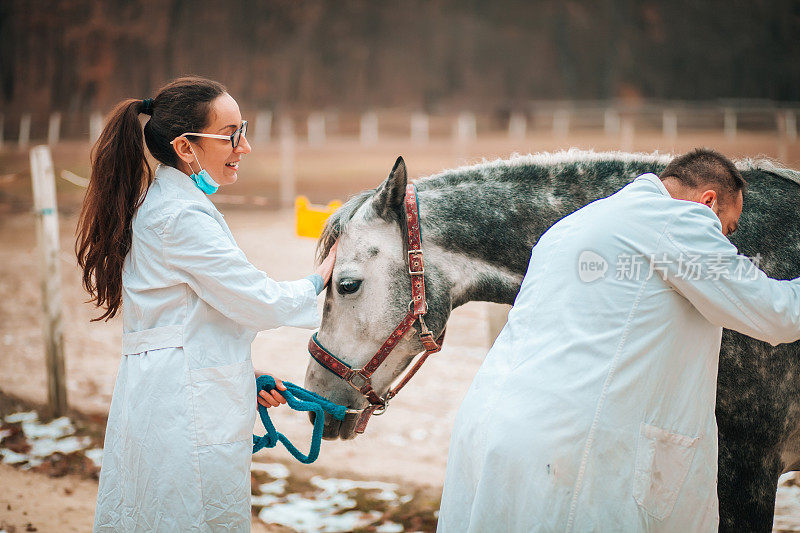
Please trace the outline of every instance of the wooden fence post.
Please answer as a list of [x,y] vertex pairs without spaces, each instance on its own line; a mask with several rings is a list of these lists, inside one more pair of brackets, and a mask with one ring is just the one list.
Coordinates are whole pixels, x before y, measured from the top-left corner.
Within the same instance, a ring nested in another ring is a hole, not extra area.
[[565,109],[558,109],[554,111],[553,118],[553,136],[557,138],[566,138],[569,132],[570,112]]
[[361,118],[360,127],[360,140],[362,145],[372,145],[377,143],[379,134],[378,121],[378,115],[374,112],[370,111],[363,114]]
[[420,112],[414,112],[411,117],[410,130],[412,143],[420,144],[424,144],[428,142],[429,138],[429,118],[427,114]]
[[604,131],[605,135],[610,136],[617,136],[620,132],[620,124],[621,122],[619,112],[615,109],[609,108],[604,111]]
[[787,138],[790,142],[794,142],[797,138],[797,130],[796,115],[794,110],[785,110],[783,117],[785,134]]
[[282,117],[280,121],[280,141],[281,173],[279,187],[279,198],[281,207],[286,208],[294,205],[295,191],[295,136],[293,119],[288,115]]
[[320,112],[314,112],[309,115],[307,119],[307,134],[308,144],[312,146],[319,146],[325,144],[326,138],[326,119],[324,113]]
[[673,110],[665,110],[662,114],[662,133],[664,137],[673,141],[677,138],[678,122],[677,113]]
[[627,117],[621,121],[620,130],[620,146],[622,151],[632,151],[634,147],[635,125],[632,117]]
[[267,110],[262,110],[256,114],[254,141],[257,146],[263,146],[270,143],[272,119],[272,112]]
[[57,112],[53,112],[50,117],[48,128],[48,145],[51,146],[58,144],[60,136],[61,117],[61,113]]
[[20,150],[24,150],[28,147],[30,139],[31,117],[30,113],[25,113],[20,117],[20,122],[18,142],[18,146]]
[[727,107],[724,111],[724,134],[729,140],[733,140],[737,134],[737,118],[736,111]]
[[89,133],[90,131],[90,144],[93,145],[97,142],[102,132],[104,126],[104,122],[103,115],[98,112],[93,112],[90,116]]
[[474,113],[465,111],[460,113],[457,118],[454,127],[454,137],[457,143],[464,144],[475,141],[477,136],[477,123]]
[[48,400],[54,416],[63,416],[67,409],[67,398],[63,344],[62,321],[61,277],[59,261],[59,231],[54,172],[51,154],[48,146],[38,146],[31,149],[30,156],[32,182],[39,254],[40,259],[43,320],[43,329],[48,379]]
[[526,115],[520,112],[515,112],[510,115],[509,119],[508,130],[509,138],[519,140],[524,139],[526,135],[527,125]]

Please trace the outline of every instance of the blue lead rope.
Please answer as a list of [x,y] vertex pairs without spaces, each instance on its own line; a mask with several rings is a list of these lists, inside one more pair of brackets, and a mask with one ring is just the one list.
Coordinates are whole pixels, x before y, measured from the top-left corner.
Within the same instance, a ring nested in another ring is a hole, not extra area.
[[[286,381],[284,384],[287,390],[278,392],[287,400],[287,404],[293,409],[299,411],[313,411],[315,415],[314,425],[310,449],[308,455],[302,454],[289,440],[286,436],[278,432],[269,417],[268,409],[259,404],[258,411],[262,422],[267,432],[264,436],[260,437],[253,435],[253,454],[264,448],[273,448],[280,441],[295,458],[302,463],[307,464],[313,463],[318,457],[320,449],[325,416],[325,411],[338,420],[343,420],[347,409],[343,406],[336,404],[316,394],[290,382]],[[276,388],[276,383],[273,377],[263,374],[256,379],[257,393],[263,390],[270,391]]]

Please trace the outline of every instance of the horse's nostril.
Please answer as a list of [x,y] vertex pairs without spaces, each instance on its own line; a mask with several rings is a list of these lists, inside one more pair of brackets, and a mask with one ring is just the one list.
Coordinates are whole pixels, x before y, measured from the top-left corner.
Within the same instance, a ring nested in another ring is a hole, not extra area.
[[308,413],[309,419],[312,424],[314,424],[316,415],[313,411],[309,411]]

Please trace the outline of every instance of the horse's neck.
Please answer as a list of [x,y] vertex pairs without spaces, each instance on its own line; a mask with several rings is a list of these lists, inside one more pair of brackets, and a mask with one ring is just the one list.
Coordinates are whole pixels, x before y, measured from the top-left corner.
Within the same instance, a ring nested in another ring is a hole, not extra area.
[[575,206],[565,206],[553,196],[552,191],[542,186],[534,193],[529,185],[522,183],[494,184],[490,187],[476,183],[420,191],[421,217],[424,240],[428,241],[426,253],[428,263],[436,266],[450,285],[451,300],[453,307],[475,300],[512,304],[527,268],[532,247],[547,228],[572,210]]
[[453,308],[473,299],[512,304],[526,271],[532,247],[552,224],[590,202],[612,194],[639,175],[648,172],[661,172],[670,157],[656,155],[577,152],[570,152],[522,157],[525,161],[486,164],[451,171],[417,182],[423,228],[423,243],[426,239],[442,261],[436,263],[450,280]]

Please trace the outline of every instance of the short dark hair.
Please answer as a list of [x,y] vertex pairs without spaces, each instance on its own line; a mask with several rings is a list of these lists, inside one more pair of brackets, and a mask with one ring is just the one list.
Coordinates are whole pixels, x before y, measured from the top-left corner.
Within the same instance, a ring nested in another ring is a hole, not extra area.
[[733,163],[723,155],[713,150],[705,148],[698,148],[673,159],[659,176],[662,181],[668,178],[675,178],[685,186],[691,188],[696,188],[706,185],[718,188],[718,194],[732,198],[739,190],[744,193],[747,183]]

